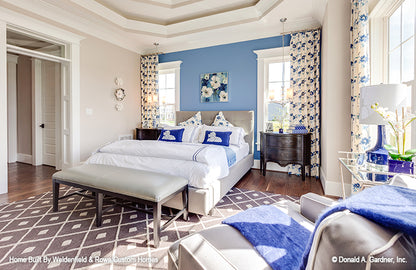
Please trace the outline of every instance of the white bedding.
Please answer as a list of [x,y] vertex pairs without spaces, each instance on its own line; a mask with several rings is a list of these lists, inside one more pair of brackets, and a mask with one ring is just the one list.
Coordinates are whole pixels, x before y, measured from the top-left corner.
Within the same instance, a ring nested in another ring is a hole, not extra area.
[[[214,180],[225,177],[229,174],[229,168],[227,160],[227,154],[224,147],[220,146],[195,143],[178,143],[158,141],[123,140],[112,143],[101,148],[86,161],[87,164],[102,164],[123,167],[132,168],[141,170],[152,171],[174,175],[181,176],[189,180],[189,185],[199,188],[207,188]],[[235,152],[235,164],[246,156],[249,152],[249,148],[248,144],[243,144],[239,146],[231,145],[228,147]]]

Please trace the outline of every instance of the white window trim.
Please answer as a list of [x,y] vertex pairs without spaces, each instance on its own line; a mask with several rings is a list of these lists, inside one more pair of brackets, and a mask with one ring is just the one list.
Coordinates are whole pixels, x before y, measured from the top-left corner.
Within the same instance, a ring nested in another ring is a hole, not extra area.
[[268,64],[272,62],[282,62],[282,55],[283,57],[283,61],[289,61],[289,46],[282,47],[262,50],[257,50],[253,51],[257,56],[257,139],[256,143],[258,152],[260,149],[260,132],[264,130],[264,116],[267,109],[264,105],[265,97],[265,91],[269,85],[267,85],[268,79]]
[[175,109],[176,111],[180,111],[180,66],[182,63],[182,61],[174,61],[170,62],[158,63],[158,73],[161,74],[171,73],[175,73]]
[[[389,76],[388,71],[388,57],[389,53],[388,42],[388,19],[405,0],[381,0],[373,9],[369,16],[370,20],[370,80],[372,85],[383,83],[388,83]],[[416,112],[416,75],[414,81],[407,82],[407,85],[412,85],[412,112]],[[416,148],[416,124],[411,124],[411,140],[412,148]],[[416,74],[416,57],[415,58],[414,68]],[[414,55],[416,55],[416,46],[414,46]],[[416,17],[415,19],[415,27],[416,25]]]

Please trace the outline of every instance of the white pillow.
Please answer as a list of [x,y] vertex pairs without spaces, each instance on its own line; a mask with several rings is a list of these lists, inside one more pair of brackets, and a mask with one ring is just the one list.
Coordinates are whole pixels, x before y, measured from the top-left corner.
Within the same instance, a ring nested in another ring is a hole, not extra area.
[[201,114],[201,112],[199,112],[187,120],[178,124],[178,126],[195,126],[202,125]]
[[244,132],[243,128],[237,127],[229,127],[223,126],[219,127],[213,126],[209,126],[203,125],[199,133],[199,137],[198,142],[202,143],[204,140],[205,134],[207,130],[210,131],[218,131],[222,132],[231,131],[232,133],[230,136],[230,144],[239,145],[241,145],[244,141],[244,136],[245,132]]
[[200,127],[198,126],[164,126],[163,128],[167,130],[178,129],[184,129],[182,140],[184,142],[193,142],[194,140],[195,135],[197,135],[200,133],[196,132],[197,131],[199,131]]
[[226,126],[233,127],[233,126],[230,122],[226,120],[224,116],[222,111],[220,111],[216,116],[214,122],[213,121],[212,126]]

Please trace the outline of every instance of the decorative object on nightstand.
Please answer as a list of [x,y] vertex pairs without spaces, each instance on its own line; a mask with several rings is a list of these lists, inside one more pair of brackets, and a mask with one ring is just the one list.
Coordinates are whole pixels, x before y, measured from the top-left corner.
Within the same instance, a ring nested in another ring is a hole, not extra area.
[[160,134],[161,130],[162,129],[154,128],[136,128],[136,140],[157,140]]
[[[360,88],[360,124],[373,125],[378,125],[378,133],[376,145],[371,149],[366,151],[367,159],[367,165],[377,167],[377,169],[387,171],[388,156],[388,152],[384,147],[387,141],[386,140],[385,122],[381,116],[370,107],[374,104],[377,103],[392,110],[406,106],[407,93],[408,89],[403,85],[399,84],[381,84],[379,85],[368,86]],[[376,175],[376,181],[387,181],[386,175]]]
[[275,162],[282,166],[286,166],[290,164],[297,164],[301,165],[302,180],[305,180],[305,166],[309,166],[309,176],[311,173],[311,133],[299,134],[284,134],[276,133],[260,132],[260,146],[261,150],[260,155],[260,169],[265,176],[266,172],[266,168],[267,162]]

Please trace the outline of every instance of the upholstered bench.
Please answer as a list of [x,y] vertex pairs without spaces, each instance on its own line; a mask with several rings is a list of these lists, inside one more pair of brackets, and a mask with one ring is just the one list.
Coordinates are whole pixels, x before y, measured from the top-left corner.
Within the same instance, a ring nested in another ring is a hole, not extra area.
[[[188,182],[185,178],[169,175],[126,168],[103,165],[86,164],[84,165],[64,170],[56,173],[52,176],[53,186],[53,212],[58,211],[58,201],[73,195],[79,195],[87,197],[94,198],[96,203],[96,223],[97,227],[101,226],[102,220],[102,215],[107,209],[103,209],[103,202],[104,196],[108,196],[121,199],[132,204],[120,203],[124,207],[129,207],[139,211],[149,212],[153,214],[154,224],[153,232],[154,238],[154,246],[158,247],[159,244],[160,232],[167,227],[175,220],[182,215],[186,221],[188,217]],[[160,225],[162,212],[161,209],[163,204],[175,196],[182,192],[183,209],[176,214],[161,227]],[[80,188],[82,190],[60,197],[59,196],[59,184]],[[138,203],[153,206],[153,212],[137,207]],[[93,196],[87,194],[87,191],[92,192]]]

